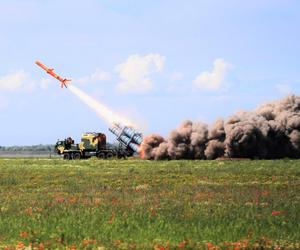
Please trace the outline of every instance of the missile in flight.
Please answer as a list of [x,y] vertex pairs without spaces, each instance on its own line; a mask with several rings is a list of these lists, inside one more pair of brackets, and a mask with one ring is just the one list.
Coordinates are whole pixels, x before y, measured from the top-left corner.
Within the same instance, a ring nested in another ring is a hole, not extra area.
[[53,68],[49,68],[39,61],[38,60],[34,63],[40,67],[44,70],[50,75],[55,78],[59,81],[61,82],[61,88],[65,87],[66,89],[67,87],[66,83],[67,84],[71,81],[70,79],[62,78],[62,77],[55,73]]

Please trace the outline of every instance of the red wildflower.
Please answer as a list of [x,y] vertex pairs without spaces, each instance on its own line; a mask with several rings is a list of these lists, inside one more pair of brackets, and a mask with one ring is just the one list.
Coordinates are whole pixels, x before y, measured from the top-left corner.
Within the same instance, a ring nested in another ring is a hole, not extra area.
[[169,246],[169,241],[166,241],[166,246],[165,247],[162,245],[158,244],[154,245],[154,250],[169,250],[170,249]]
[[25,212],[26,214],[31,215],[32,215],[33,211],[32,207],[30,207],[26,209]]
[[180,242],[179,241],[178,248],[183,249],[184,249],[187,242],[184,240]]
[[268,191],[264,191],[260,194],[262,194],[262,196],[269,196],[270,194],[270,192]]
[[24,249],[25,247],[24,243],[23,242],[19,242],[16,247],[16,249]]
[[94,201],[95,206],[96,205],[100,205],[101,201],[101,199],[99,198],[95,198]]
[[82,245],[83,243],[83,245],[85,248],[88,244],[89,246],[89,240],[83,240]]
[[55,200],[57,203],[61,203],[65,202],[65,198],[61,197],[56,197]]
[[165,250],[169,250],[169,241],[167,241],[166,244]]
[[155,245],[154,246],[154,250],[166,250],[164,247],[164,246],[157,244]]
[[20,232],[19,236],[20,234],[20,237],[24,238],[28,237],[28,233],[24,231],[25,232]]
[[207,245],[207,249],[209,250],[213,250],[220,249],[212,243],[208,242]]
[[121,241],[119,240],[115,240],[114,243],[115,246],[117,246],[121,244]]
[[211,243],[209,242],[208,241],[207,246],[209,249],[213,247],[214,245]]
[[118,199],[114,197],[112,199],[112,203],[113,205],[117,205],[118,203]]
[[75,204],[77,202],[77,198],[75,197],[70,197],[68,201],[69,201],[70,204]]
[[273,217],[274,216],[283,214],[288,212],[288,210],[275,210],[273,211],[272,212]]
[[45,244],[41,243],[40,242],[38,250],[39,249],[40,250],[44,250],[44,245]]

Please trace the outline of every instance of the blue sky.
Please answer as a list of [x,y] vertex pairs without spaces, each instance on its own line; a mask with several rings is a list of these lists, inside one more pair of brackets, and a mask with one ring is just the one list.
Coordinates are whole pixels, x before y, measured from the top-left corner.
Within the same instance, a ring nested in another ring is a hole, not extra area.
[[119,113],[141,123],[145,134],[155,132],[165,135],[185,119],[200,120],[209,123],[220,117],[225,117],[238,110],[248,110],[265,101],[280,98],[291,93],[299,94],[300,74],[299,68],[300,48],[300,2],[296,0],[257,0],[245,1],[233,0],[223,1],[219,0],[161,1],[116,0],[58,1],[0,0],[0,112],[1,116],[0,145],[24,145],[54,143],[57,139],[72,136],[78,140],[83,131],[102,131],[109,134],[107,124],[73,95],[70,91],[60,89],[58,84],[36,66],[33,62],[37,59],[52,67],[63,76],[73,79],[73,84]]

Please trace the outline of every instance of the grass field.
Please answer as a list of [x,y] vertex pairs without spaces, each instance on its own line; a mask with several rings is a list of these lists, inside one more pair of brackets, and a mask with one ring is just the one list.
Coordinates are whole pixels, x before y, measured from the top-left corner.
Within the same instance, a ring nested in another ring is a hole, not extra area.
[[0,248],[5,249],[166,249],[300,249],[300,161],[285,160],[271,161],[157,161],[120,160],[102,161],[97,160],[65,161],[58,159],[0,159]]

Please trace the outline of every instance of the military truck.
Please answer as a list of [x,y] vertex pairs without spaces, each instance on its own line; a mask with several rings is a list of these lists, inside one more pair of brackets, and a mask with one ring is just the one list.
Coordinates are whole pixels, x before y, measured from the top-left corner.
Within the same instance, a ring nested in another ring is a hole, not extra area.
[[55,146],[55,150],[58,154],[62,155],[65,160],[75,159],[73,160],[86,159],[95,156],[101,159],[108,159],[113,157],[124,158],[131,156],[138,153],[140,145],[141,145],[143,138],[142,134],[137,131],[133,128],[128,126],[125,126],[119,123],[114,123],[109,129],[110,132],[116,136],[116,141],[119,143],[117,147],[111,147],[107,144],[106,139],[106,135],[102,133],[89,132],[82,135],[80,144],[75,144],[73,139],[70,137],[62,141],[58,140]]
[[63,155],[63,159],[68,160],[72,160],[87,159],[93,156],[97,157],[100,159],[109,159],[113,157],[121,158],[125,158],[133,154],[133,152],[128,150],[120,145],[119,147],[115,147],[113,148],[108,146],[106,142],[106,135],[102,133],[89,132],[82,134],[82,135],[80,144],[75,144],[73,138],[69,137],[64,140],[58,140],[55,146],[55,150],[59,155]]

